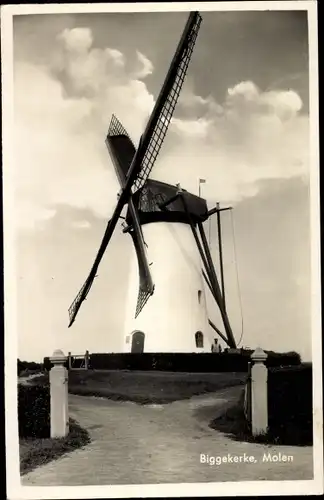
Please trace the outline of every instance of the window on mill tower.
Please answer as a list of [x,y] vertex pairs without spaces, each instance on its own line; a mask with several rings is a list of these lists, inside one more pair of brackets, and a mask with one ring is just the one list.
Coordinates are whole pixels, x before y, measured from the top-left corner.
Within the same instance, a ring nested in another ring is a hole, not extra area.
[[200,305],[201,302],[202,290],[198,290],[198,302]]

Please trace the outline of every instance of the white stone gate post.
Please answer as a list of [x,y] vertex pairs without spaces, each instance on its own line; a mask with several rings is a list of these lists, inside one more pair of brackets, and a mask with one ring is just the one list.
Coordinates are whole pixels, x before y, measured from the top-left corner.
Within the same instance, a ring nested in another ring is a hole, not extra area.
[[252,425],[252,432],[253,436],[261,435],[266,433],[268,429],[268,394],[267,385],[268,371],[265,362],[267,358],[267,354],[260,348],[257,348],[251,355],[252,364],[251,375],[251,401],[252,409],[251,413]]
[[67,436],[69,429],[68,397],[68,372],[64,365],[67,359],[67,358],[61,350],[55,350],[50,360],[54,366],[50,371],[50,412],[51,434],[51,438],[58,438]]

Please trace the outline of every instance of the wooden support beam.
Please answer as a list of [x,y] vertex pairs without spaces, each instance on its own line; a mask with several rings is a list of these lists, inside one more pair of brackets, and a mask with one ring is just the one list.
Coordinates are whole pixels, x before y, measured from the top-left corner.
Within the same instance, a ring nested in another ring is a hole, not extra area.
[[209,217],[214,214],[219,212],[228,210],[232,210],[232,207],[220,208],[217,206],[216,207],[212,209],[207,212],[208,217]]
[[226,337],[216,326],[209,318],[208,320],[209,324],[216,332],[224,341],[226,344],[230,346],[230,344],[227,338]]
[[215,294],[215,300],[217,301],[220,311],[225,329],[231,347],[236,348],[236,344],[235,340],[229,321],[224,305],[224,301],[222,296],[217,277],[207,240],[202,223],[198,221],[198,227],[201,237],[204,250],[208,264],[209,271],[209,278]]

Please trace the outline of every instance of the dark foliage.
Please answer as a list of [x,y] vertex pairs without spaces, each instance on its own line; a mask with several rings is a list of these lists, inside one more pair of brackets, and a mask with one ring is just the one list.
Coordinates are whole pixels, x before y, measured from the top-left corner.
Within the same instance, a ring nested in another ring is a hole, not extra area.
[[229,408],[220,416],[210,423],[211,427],[225,433],[234,440],[281,445],[307,446],[312,445],[312,364],[306,363],[296,367],[272,368],[268,370],[268,397],[269,425],[267,434],[253,438],[243,410],[244,393],[239,401],[236,405]]
[[24,372],[33,372],[42,371],[43,367],[43,364],[34,362],[23,361],[19,359],[17,361],[17,370],[18,376]]
[[[240,350],[239,352],[205,353],[144,353],[140,354],[132,353],[115,353],[103,354],[99,353],[91,354],[90,359],[90,364],[91,368],[99,370],[105,369],[116,370],[154,370],[163,371],[207,373],[220,372],[247,372],[248,366],[252,350]],[[268,356],[267,365],[270,367],[293,365],[297,365],[301,362],[299,354],[294,352],[281,354],[269,351]]]
[[19,436],[25,438],[29,437],[38,438],[45,438],[50,436],[50,391],[48,385],[40,386],[18,385],[18,408],[19,430]]
[[[225,372],[232,372],[234,371],[243,372],[247,371],[248,363],[253,350],[238,349],[236,352],[231,352],[225,349],[222,353],[129,353],[94,353],[90,355],[89,368],[100,370],[104,369],[115,370],[139,370],[144,371],[149,370],[202,373]],[[271,351],[266,351],[268,355],[267,366],[272,367],[292,365],[298,365],[301,361],[300,356],[297,352],[279,353]],[[73,355],[71,361],[74,368],[80,368],[83,359],[79,358],[73,358]],[[45,357],[43,365],[45,370],[49,371],[53,366],[48,357]],[[68,370],[68,360],[64,365]]]
[[272,368],[268,370],[268,399],[269,421],[269,431],[281,442],[288,444],[312,444],[313,435],[312,400],[312,366],[309,362],[296,367]]

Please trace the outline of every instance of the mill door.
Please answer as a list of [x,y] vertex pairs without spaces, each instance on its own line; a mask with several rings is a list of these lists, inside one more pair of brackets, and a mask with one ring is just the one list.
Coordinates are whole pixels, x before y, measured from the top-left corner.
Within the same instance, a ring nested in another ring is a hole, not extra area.
[[133,333],[132,338],[132,345],[131,352],[134,353],[143,353],[144,349],[144,345],[145,335],[144,333],[140,331],[137,331]]

